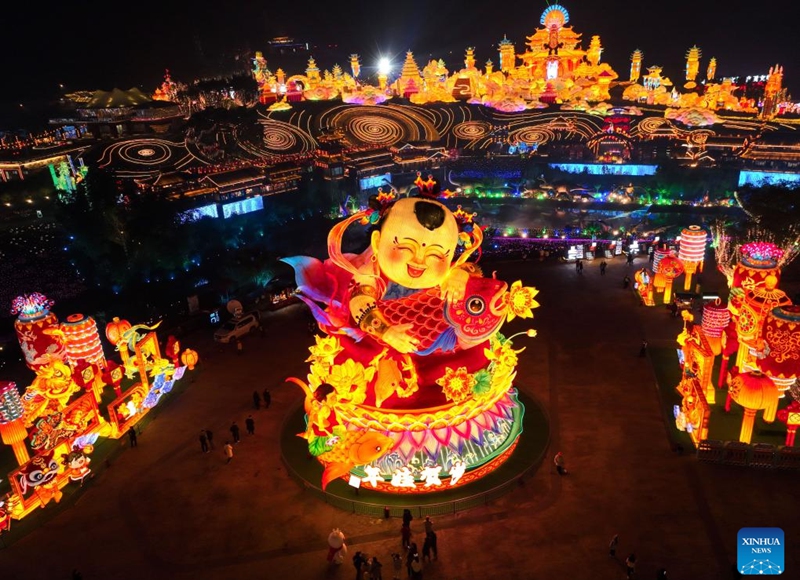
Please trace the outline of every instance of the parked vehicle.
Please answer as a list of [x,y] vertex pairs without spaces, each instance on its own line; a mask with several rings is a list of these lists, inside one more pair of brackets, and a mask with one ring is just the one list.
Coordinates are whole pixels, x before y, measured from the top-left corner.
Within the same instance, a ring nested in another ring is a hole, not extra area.
[[244,314],[238,318],[234,318],[228,321],[215,331],[214,338],[215,342],[228,343],[232,340],[238,339],[249,333],[254,332],[259,328],[260,324],[259,314],[255,312]]

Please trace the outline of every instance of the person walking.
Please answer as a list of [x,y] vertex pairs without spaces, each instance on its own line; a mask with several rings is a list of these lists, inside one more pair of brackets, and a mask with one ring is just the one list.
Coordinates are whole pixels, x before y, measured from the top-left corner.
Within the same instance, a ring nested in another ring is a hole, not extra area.
[[242,355],[243,353],[243,345],[242,341],[237,339],[236,344],[237,353],[238,355]]
[[424,525],[426,536],[432,534],[433,532],[433,523],[429,515],[425,517]]
[[377,557],[373,556],[370,565],[370,574],[371,580],[382,580],[382,574],[381,570],[382,568],[382,564]]
[[402,558],[399,553],[392,553],[393,576],[392,576],[393,580],[401,580]]
[[411,572],[411,576],[412,580],[423,580],[423,575],[422,571],[423,569],[421,560],[419,556],[416,556],[412,561],[410,566]]
[[356,580],[362,580],[362,567],[365,560],[364,559],[361,552],[357,551],[353,557],[352,561],[356,571]]
[[607,264],[607,263],[604,259],[600,264],[600,272],[601,276],[604,276],[606,272]]
[[255,425],[254,420],[251,415],[249,415],[246,420],[246,429],[249,435],[254,435],[255,429]]
[[438,541],[437,534],[432,530],[428,536],[427,536],[430,540],[430,548],[433,555],[433,559],[438,561]]
[[633,578],[635,571],[636,562],[636,558],[635,554],[631,553],[628,557],[625,562],[626,567],[627,577],[629,579]]
[[626,275],[623,280],[623,289],[628,289],[630,285],[631,281],[630,277],[627,275]]
[[271,395],[268,389],[265,388],[263,392],[263,399],[265,408],[268,409],[270,408],[271,400]]
[[240,429],[234,420],[230,428],[230,431],[232,435],[234,444],[239,442],[240,440]]
[[558,474],[562,476],[566,474],[567,472],[565,468],[565,460],[562,452],[558,451],[554,458],[554,463],[556,467]]
[[408,577],[412,577],[412,563],[414,559],[419,557],[418,549],[416,543],[411,543],[409,547],[408,552],[406,558],[406,562]]
[[226,441],[224,446],[223,448],[224,454],[226,458],[226,464],[230,463],[234,455],[234,453],[233,448],[229,441]]
[[254,391],[252,396],[255,410],[260,410],[261,401],[261,397],[257,391]]
[[408,525],[410,528],[410,524],[413,519],[413,515],[412,515],[410,510],[408,509],[404,509],[403,512],[403,517],[402,515],[404,525]]
[[643,340],[641,346],[639,354],[639,357],[646,357],[647,353],[648,344],[646,340]]
[[215,449],[215,447],[213,441],[213,433],[211,430],[207,429],[206,428],[205,432],[208,442],[210,449]]
[[609,554],[611,558],[615,557],[617,547],[619,542],[619,538],[617,534],[615,534],[611,540],[609,544]]
[[205,431],[201,430],[200,432],[199,439],[201,447],[201,451],[204,453],[208,453],[209,452],[207,435],[206,435]]
[[128,429],[127,433],[129,437],[130,445],[131,448],[137,447],[138,443],[137,442],[137,434],[134,426],[132,426]]
[[404,523],[401,527],[401,544],[403,549],[408,549],[410,545],[411,533],[410,526]]

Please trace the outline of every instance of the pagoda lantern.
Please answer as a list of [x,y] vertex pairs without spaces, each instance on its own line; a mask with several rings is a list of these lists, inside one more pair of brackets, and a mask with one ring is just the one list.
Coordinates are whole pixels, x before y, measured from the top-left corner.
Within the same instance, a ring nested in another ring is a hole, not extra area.
[[61,326],[61,330],[64,334],[67,354],[67,360],[73,367],[82,361],[95,364],[101,368],[105,367],[105,358],[96,323],[92,317],[81,314],[71,314]]
[[684,290],[689,291],[691,287],[691,282],[692,276],[698,269],[701,273],[706,249],[707,239],[707,232],[698,226],[694,225],[682,230],[678,256],[683,264],[686,275],[685,279]]
[[730,321],[730,312],[718,297],[714,302],[707,303],[703,306],[702,327],[704,333],[707,338],[715,356],[720,354],[722,350],[722,336]]
[[785,446],[790,447],[794,446],[796,430],[800,424],[800,402],[794,400],[790,405],[782,409],[777,412],[777,418],[787,424],[787,433],[785,441]]
[[684,269],[682,262],[675,256],[671,255],[665,257],[660,261],[658,274],[662,275],[664,279],[664,303],[669,304],[671,300],[672,285],[675,278],[679,277],[683,273]]
[[744,408],[744,416],[739,441],[750,444],[751,440],[755,415],[758,410],[764,409],[763,417],[765,422],[769,423],[773,422],[776,416],[779,397],[779,391],[773,381],[767,376],[759,371],[738,374],[731,382],[729,389],[730,394],[733,400]]
[[17,297],[12,304],[11,314],[19,315],[14,324],[19,343],[25,358],[26,366],[35,371],[54,359],[62,359],[66,353],[64,345],[57,332],[52,332],[58,329],[58,318],[49,310],[54,302],[38,292]]
[[800,305],[787,305],[774,308],[769,313],[763,326],[762,336],[769,348],[765,357],[756,361],[760,370],[769,376],[776,384],[783,395],[800,375]]
[[24,442],[28,435],[27,431],[24,426],[24,408],[15,383],[8,381],[0,382],[0,436],[5,444],[12,446],[18,464],[22,465],[30,460],[27,448]]

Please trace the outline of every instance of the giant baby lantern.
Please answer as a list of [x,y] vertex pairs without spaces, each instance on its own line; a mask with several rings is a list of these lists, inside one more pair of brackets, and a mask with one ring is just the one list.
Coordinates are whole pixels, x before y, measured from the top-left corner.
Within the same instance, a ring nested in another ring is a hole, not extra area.
[[[310,349],[308,380],[288,379],[304,388],[307,429],[300,435],[308,440],[309,452],[323,464],[322,488],[336,478],[350,478],[367,487],[397,493],[431,491],[473,481],[492,471],[511,455],[521,431],[522,409],[513,387],[519,350],[497,332],[505,320],[532,317],[537,290],[483,276],[478,266],[466,260],[480,249],[482,230],[460,206],[455,213],[430,197],[431,188],[421,190],[426,197],[397,199],[383,192],[370,200],[370,209],[353,215],[332,228],[328,238],[329,261],[298,257],[284,259],[295,269],[300,297],[309,305],[324,335]],[[359,255],[341,253],[342,237],[349,226],[357,221],[372,227],[369,247]]]
[[734,320],[738,322],[739,310],[743,301],[745,289],[764,282],[768,276],[774,276],[777,284],[780,280],[781,271],[778,265],[778,261],[784,253],[776,244],[765,242],[752,242],[741,246],[739,258],[734,268],[730,291],[729,304]]
[[702,269],[707,241],[707,233],[699,226],[694,225],[682,230],[678,256],[684,267],[685,275],[684,291],[689,291],[691,287],[691,281],[693,274],[699,269],[702,273]]

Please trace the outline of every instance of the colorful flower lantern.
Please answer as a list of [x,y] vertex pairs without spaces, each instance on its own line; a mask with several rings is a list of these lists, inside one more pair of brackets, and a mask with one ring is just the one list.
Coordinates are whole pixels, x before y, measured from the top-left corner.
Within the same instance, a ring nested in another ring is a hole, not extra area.
[[720,299],[717,299],[713,302],[709,302],[703,305],[702,329],[711,346],[715,356],[720,354],[722,349],[721,344],[721,338],[725,329],[730,322],[731,314],[727,307],[723,305]]
[[777,412],[777,418],[781,421],[787,424],[787,433],[785,443],[786,447],[794,447],[795,436],[798,426],[800,426],[800,402],[794,400],[790,405],[782,409]]
[[691,279],[694,272],[702,270],[707,242],[707,233],[699,226],[694,225],[682,230],[678,256],[684,266],[686,275],[684,289],[685,291],[689,291],[691,287]]
[[127,320],[121,319],[118,317],[114,317],[106,326],[106,337],[112,345],[116,346],[121,339],[124,333],[132,328],[131,324]]
[[189,371],[194,370],[195,365],[199,362],[199,356],[197,352],[191,349],[186,348],[181,356],[181,360],[188,368]]
[[763,420],[770,423],[775,420],[779,397],[779,392],[777,387],[769,377],[759,371],[738,374],[730,383],[729,392],[733,400],[744,408],[744,416],[739,441],[750,444],[751,440],[755,415],[758,410],[764,409]]
[[675,278],[679,277],[684,271],[684,267],[681,261],[673,255],[665,256],[661,261],[660,260],[658,273],[662,275],[664,279],[664,303],[669,304],[671,300],[672,285]]
[[800,305],[787,305],[774,308],[769,313],[764,322],[762,336],[769,348],[765,357],[756,360],[759,369],[770,377],[776,384],[783,395],[795,382],[800,375]]
[[73,367],[82,361],[95,364],[102,368],[105,368],[105,359],[96,323],[92,317],[81,314],[71,314],[61,326],[66,343],[67,360]]
[[5,381],[0,383],[0,436],[5,444],[11,445],[19,466],[27,462],[30,458],[24,442],[28,435],[27,431],[24,426],[24,408],[15,382]]
[[66,355],[65,347],[58,333],[53,331],[58,330],[58,318],[48,309],[53,306],[53,302],[40,293],[34,293],[17,297],[12,304],[11,314],[19,315],[14,324],[17,337],[28,367],[35,371],[54,359],[61,359]]

